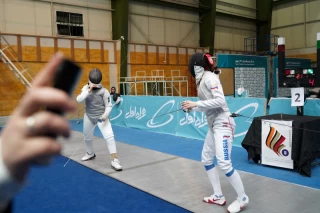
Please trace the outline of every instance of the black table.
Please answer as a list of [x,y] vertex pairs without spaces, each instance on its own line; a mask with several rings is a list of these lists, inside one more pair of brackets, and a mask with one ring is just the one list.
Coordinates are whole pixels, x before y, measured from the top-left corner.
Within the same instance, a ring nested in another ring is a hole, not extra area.
[[315,159],[320,157],[320,117],[310,116],[301,116],[281,114],[273,114],[254,118],[254,119],[242,143],[242,147],[246,149],[248,153],[248,160],[252,160],[256,163],[260,162],[261,156],[261,119],[276,120],[281,120],[292,121],[293,130],[292,141],[292,153],[291,157],[294,162],[294,168],[302,175],[311,177],[311,164]]

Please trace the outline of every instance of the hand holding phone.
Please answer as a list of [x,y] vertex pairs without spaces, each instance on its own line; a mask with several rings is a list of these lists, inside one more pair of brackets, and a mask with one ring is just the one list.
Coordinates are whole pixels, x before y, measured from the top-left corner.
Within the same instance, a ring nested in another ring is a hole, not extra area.
[[[55,77],[53,83],[53,87],[57,89],[59,89],[65,92],[71,97],[75,88],[76,87],[78,83],[82,73],[82,69],[77,65],[70,61],[66,59],[65,58],[57,69]],[[42,164],[47,164],[52,160],[49,158],[42,160],[38,160],[34,163],[44,165]],[[55,109],[47,108],[48,111],[58,114],[62,116],[64,115],[64,112]],[[46,135],[53,138],[57,138],[57,135],[51,134]]]

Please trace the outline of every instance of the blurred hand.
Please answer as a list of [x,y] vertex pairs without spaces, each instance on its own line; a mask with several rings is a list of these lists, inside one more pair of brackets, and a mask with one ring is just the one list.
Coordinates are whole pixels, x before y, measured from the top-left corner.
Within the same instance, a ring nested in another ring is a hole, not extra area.
[[192,101],[186,101],[182,102],[182,106],[181,104],[182,109],[186,111],[186,110],[190,110],[195,107],[197,107],[197,103]]
[[103,122],[107,120],[108,118],[109,117],[105,114],[101,115],[103,116],[100,116],[99,120]]
[[60,153],[62,147],[57,143],[56,139],[45,136],[48,133],[69,137],[70,133],[70,129],[68,121],[61,116],[47,111],[39,110],[44,108],[48,108],[60,110],[64,112],[70,112],[76,110],[76,105],[66,93],[60,90],[51,87],[55,75],[56,69],[63,59],[62,54],[56,54],[35,78],[31,88],[22,98],[19,104],[15,109],[5,127],[1,133],[1,150],[4,164],[5,164],[13,177],[18,181],[22,182],[24,179],[32,162],[36,159],[48,158]]

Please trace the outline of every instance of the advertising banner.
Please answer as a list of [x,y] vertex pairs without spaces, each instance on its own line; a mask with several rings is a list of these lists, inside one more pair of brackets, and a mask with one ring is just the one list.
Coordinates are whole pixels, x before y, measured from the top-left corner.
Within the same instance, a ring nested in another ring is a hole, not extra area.
[[293,169],[293,160],[291,160],[292,148],[292,121],[263,120],[261,123],[262,127],[261,144],[262,149],[261,158],[261,164],[279,167]]

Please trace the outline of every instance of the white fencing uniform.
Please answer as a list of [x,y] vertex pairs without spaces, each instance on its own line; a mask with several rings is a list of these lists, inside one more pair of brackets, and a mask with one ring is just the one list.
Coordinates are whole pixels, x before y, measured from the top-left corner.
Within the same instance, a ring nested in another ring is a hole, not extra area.
[[93,135],[94,130],[93,129],[96,124],[100,130],[103,136],[107,143],[110,154],[117,153],[116,148],[113,131],[111,125],[109,118],[104,121],[98,121],[101,116],[109,117],[110,113],[112,109],[112,104],[110,100],[110,94],[107,89],[102,87],[96,90],[92,90],[91,93],[88,93],[89,86],[85,85],[81,90],[81,94],[77,96],[77,101],[80,103],[85,101],[86,107],[86,111],[84,115],[84,119],[83,134],[84,134],[87,153],[90,154],[94,153],[93,151],[93,147],[92,143]]
[[[238,212],[248,202],[248,198],[245,193],[241,179],[237,171],[233,168],[231,160],[231,152],[235,128],[236,126],[233,118],[232,118],[224,96],[223,89],[218,76],[210,71],[204,71],[203,67],[196,67],[196,80],[198,87],[198,94],[200,101],[196,102],[198,107],[191,109],[195,111],[204,111],[207,117],[208,129],[207,137],[206,136],[202,152],[202,161],[204,165],[213,188],[214,194],[209,197],[204,198],[205,202],[212,203],[221,205],[225,205],[226,201],[222,193],[218,171],[213,162],[215,156],[216,156],[218,165],[224,173],[238,194],[238,199],[227,208],[231,212]],[[239,203],[239,199],[245,199]]]
[[209,71],[205,71],[198,87],[198,94],[200,101],[197,102],[197,108],[194,110],[202,111],[206,113],[209,130],[207,135],[203,149],[202,156],[202,161],[206,167],[213,164],[213,159],[216,155],[219,166],[226,175],[233,170],[230,157],[233,139],[233,135],[235,127],[235,123],[228,108],[220,81],[217,75]]

